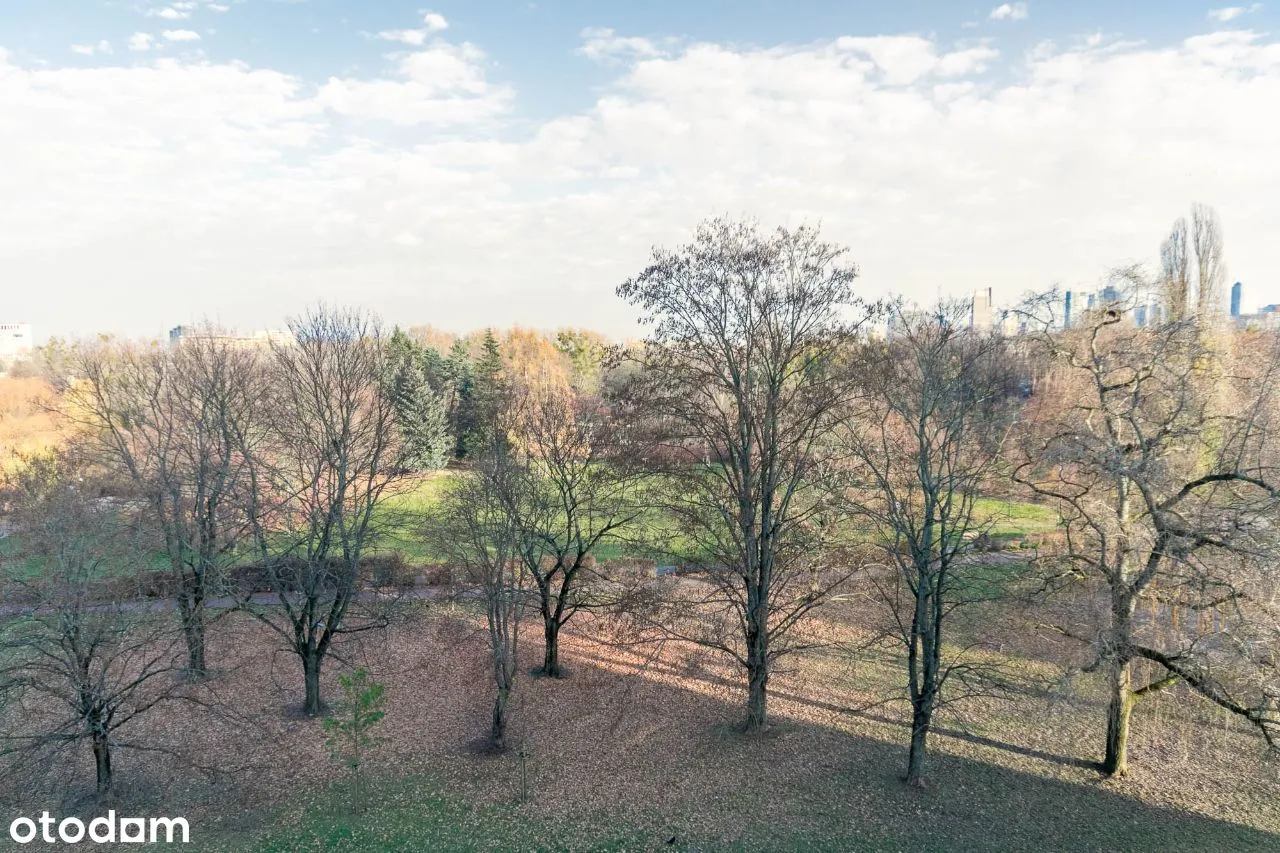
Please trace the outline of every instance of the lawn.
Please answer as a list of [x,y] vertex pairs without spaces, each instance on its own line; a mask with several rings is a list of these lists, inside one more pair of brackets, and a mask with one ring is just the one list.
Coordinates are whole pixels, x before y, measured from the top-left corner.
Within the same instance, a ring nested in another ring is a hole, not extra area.
[[[379,525],[381,534],[377,549],[384,551],[398,551],[411,562],[437,562],[444,558],[424,543],[421,528],[423,517],[441,498],[457,470],[446,470],[417,479],[386,501],[380,509]],[[979,498],[975,505],[975,518],[979,524],[989,524],[992,536],[1005,539],[1018,538],[1050,532],[1058,528],[1059,518],[1055,509],[1041,504],[992,498]],[[667,538],[666,548],[675,551],[689,551],[693,545],[681,539],[672,540],[663,534],[670,521],[660,509],[652,508],[636,522],[603,541],[594,552],[598,561],[638,557],[655,559],[660,563],[675,559],[669,554],[660,553],[653,544]],[[853,539],[864,538],[869,534],[855,525],[849,531]]]
[[992,536],[1011,537],[1020,537],[1051,532],[1059,528],[1060,519],[1057,510],[1046,505],[1022,501],[1013,501],[995,498],[980,498],[975,501],[975,518],[992,526]]

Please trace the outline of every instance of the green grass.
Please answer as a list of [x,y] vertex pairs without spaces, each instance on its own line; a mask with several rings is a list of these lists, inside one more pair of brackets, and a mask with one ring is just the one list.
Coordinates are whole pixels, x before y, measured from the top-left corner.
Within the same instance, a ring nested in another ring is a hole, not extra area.
[[1011,501],[995,498],[980,498],[975,501],[975,518],[993,524],[991,532],[992,536],[1009,537],[1020,537],[1040,533],[1047,533],[1058,529],[1060,520],[1057,510],[1046,505],[1019,501]]
[[[194,851],[283,853],[320,850],[395,853],[402,851],[603,851],[665,850],[686,851],[987,851],[1038,850],[1070,851],[1275,850],[1276,836],[1248,827],[1147,805],[1097,787],[1051,780],[937,753],[932,764],[946,784],[937,790],[915,792],[904,789],[894,772],[882,767],[850,766],[836,772],[818,771],[783,788],[745,781],[741,793],[710,806],[735,815],[731,837],[702,830],[705,804],[688,803],[662,813],[631,810],[631,817],[572,809],[572,791],[533,791],[534,796],[554,801],[551,813],[518,803],[517,799],[477,804],[454,792],[440,778],[418,775],[380,781],[368,794],[369,809],[357,814],[350,806],[346,781],[315,791],[301,813],[288,818],[262,816],[271,828],[258,832],[232,832],[193,838]],[[871,742],[876,763],[900,760],[900,748]]]
[[301,816],[257,836],[230,835],[213,839],[198,849],[216,851],[257,851],[261,853],[287,853],[300,850],[401,851],[561,851],[565,850],[620,851],[642,848],[648,839],[642,829],[613,823],[607,815],[576,814],[555,820],[535,813],[517,801],[494,804],[475,804],[448,792],[440,780],[426,776],[412,776],[401,779],[384,781],[374,786],[367,796],[368,810],[358,814],[351,806],[345,781],[323,790]]
[[[391,497],[379,509],[379,525],[383,534],[377,550],[400,552],[409,562],[441,562],[446,556],[434,551],[424,540],[421,527],[425,516],[442,498],[456,472],[446,471],[418,481],[409,488]],[[679,559],[671,554],[691,553],[697,549],[684,537],[670,535],[671,520],[658,509],[652,509],[627,528],[601,543],[594,553],[600,561],[631,558],[650,558],[662,563]],[[1000,538],[1018,538],[1056,530],[1060,521],[1055,509],[1040,504],[991,498],[979,498],[974,507],[979,522],[992,524],[991,535]],[[852,525],[849,532],[853,540],[865,539],[869,532]],[[664,541],[664,546],[645,545]]]

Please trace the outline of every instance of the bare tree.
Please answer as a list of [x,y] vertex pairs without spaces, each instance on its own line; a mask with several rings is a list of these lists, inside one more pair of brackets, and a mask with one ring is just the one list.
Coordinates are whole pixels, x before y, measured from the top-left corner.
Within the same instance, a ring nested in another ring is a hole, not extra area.
[[868,343],[853,370],[866,391],[840,435],[863,487],[853,490],[853,514],[867,521],[893,572],[888,578],[873,580],[880,599],[889,606],[893,636],[906,652],[907,688],[912,710],[911,738],[906,781],[915,787],[923,784],[927,735],[935,712],[943,703],[944,689],[959,697],[981,687],[982,670],[963,654],[944,655],[948,618],[956,608],[982,598],[984,567],[975,547],[976,538],[990,527],[990,520],[975,511],[980,490],[998,458],[1016,405],[1018,384],[1000,335],[967,328],[968,303],[941,303],[931,311],[910,310],[899,304],[890,308],[891,334],[885,341]]
[[808,566],[819,543],[810,524],[822,510],[831,485],[827,473],[830,431],[850,391],[835,363],[868,312],[852,291],[857,268],[841,261],[846,250],[820,240],[817,229],[806,226],[763,235],[754,224],[716,219],[701,224],[692,243],[674,251],[655,249],[650,267],[618,288],[618,294],[640,309],[651,330],[635,383],[636,412],[645,414],[656,428],[657,448],[648,461],[669,479],[673,497],[664,506],[694,544],[694,558],[707,572],[713,588],[705,603],[724,609],[737,628],[737,637],[691,637],[730,654],[746,671],[748,680],[747,731],[765,729],[768,675],[793,626],[822,599],[822,590],[811,587]]
[[1179,218],[1174,224],[1168,236],[1161,247],[1162,284],[1165,297],[1164,301],[1168,319],[1174,322],[1180,322],[1188,319],[1191,306],[1191,275],[1188,227],[1185,218]]
[[519,553],[522,542],[519,507],[526,502],[527,479],[505,441],[490,441],[488,447],[479,451],[473,467],[455,478],[442,501],[426,518],[426,536],[461,570],[466,581],[479,587],[484,597],[493,678],[496,691],[490,729],[490,747],[496,751],[505,751],[510,705],[518,677],[518,651],[522,612],[526,604],[527,573]]
[[565,674],[559,658],[560,630],[585,603],[581,582],[601,544],[623,531],[644,511],[643,490],[644,473],[623,456],[619,427],[610,411],[599,398],[564,389],[516,389],[511,406],[518,414],[513,436],[522,461],[526,484],[522,503],[513,505],[521,537],[519,556],[536,588],[544,638],[543,674],[559,678]]
[[375,320],[359,312],[320,308],[290,323],[294,342],[273,344],[267,437],[252,455],[252,487],[249,505],[257,547],[280,606],[261,607],[255,613],[283,637],[302,664],[305,684],[304,713],[315,716],[321,710],[320,677],[323,662],[338,637],[382,624],[381,618],[350,618],[349,611],[359,598],[362,561],[380,531],[378,511],[404,474],[399,462],[394,404],[386,389],[385,341]]
[[1215,210],[1207,205],[1195,203],[1192,208],[1192,246],[1194,251],[1196,271],[1198,316],[1208,319],[1220,314],[1222,310],[1223,291],[1226,275],[1222,228]]
[[97,459],[129,480],[147,506],[147,519],[155,526],[173,577],[173,592],[186,640],[190,675],[203,678],[207,670],[205,650],[206,602],[220,591],[220,570],[233,558],[247,531],[241,496],[247,486],[245,445],[254,434],[255,401],[261,387],[257,353],[237,346],[218,330],[206,326],[168,350],[122,345],[85,345],[71,350],[62,411],[81,429],[82,446],[94,449]]
[[[1126,773],[1131,710],[1142,698],[1179,683],[1258,726],[1269,741],[1276,735],[1280,686],[1276,665],[1275,581],[1268,569],[1274,558],[1279,504],[1272,414],[1279,353],[1233,363],[1209,357],[1200,330],[1190,321],[1139,329],[1126,326],[1119,311],[1094,317],[1066,334],[1038,332],[1054,394],[1041,397],[1026,436],[1025,457],[1014,478],[1059,507],[1067,537],[1064,554],[1047,561],[1049,590],[1067,599],[1051,618],[1050,627],[1087,645],[1092,657],[1084,668],[1107,673],[1110,695],[1103,771],[1111,776]],[[1234,403],[1223,407],[1219,385],[1233,388]],[[1143,678],[1136,664],[1144,660],[1156,671]]]
[[0,751],[22,755],[29,766],[43,766],[53,754],[86,744],[92,752],[98,795],[108,793],[115,777],[114,757],[121,748],[149,748],[145,740],[131,741],[124,730],[141,734],[140,723],[157,704],[173,696],[182,670],[181,637],[170,618],[143,602],[136,581],[138,555],[145,553],[145,543],[138,540],[120,506],[86,493],[84,469],[64,455],[32,458],[10,478],[9,489],[19,548],[4,560],[6,585],[11,601],[0,632],[0,691],[5,709]]
[[1192,207],[1191,224],[1184,218],[1177,219],[1161,248],[1161,284],[1169,320],[1176,322],[1188,320],[1195,315],[1207,320],[1221,313],[1226,272],[1221,222],[1213,208],[1197,202]]

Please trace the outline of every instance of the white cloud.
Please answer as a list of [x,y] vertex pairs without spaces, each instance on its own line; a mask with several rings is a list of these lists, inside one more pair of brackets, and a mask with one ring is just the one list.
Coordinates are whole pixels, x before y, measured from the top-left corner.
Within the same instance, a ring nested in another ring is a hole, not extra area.
[[505,111],[514,94],[509,87],[493,85],[487,81],[483,67],[484,53],[471,44],[454,45],[441,42],[423,50],[407,54],[399,59],[394,76],[375,80],[331,78],[319,91],[316,102],[340,115],[407,126],[429,123],[442,124],[464,124],[494,117]]
[[424,15],[422,28],[413,29],[391,30],[378,32],[377,38],[384,40],[398,42],[414,46],[422,46],[432,34],[445,30],[448,26],[447,20],[441,15],[430,11]]
[[1280,101],[1280,38],[1232,31],[1199,36],[1166,47],[1086,40],[1003,59],[986,43],[949,44],[917,36],[831,39],[807,45],[662,44],[662,54],[625,53],[590,107],[539,121],[511,110],[515,94],[494,77],[480,48],[440,41],[394,59],[384,75],[340,76],[321,86],[265,67],[171,59],[120,67],[37,68],[0,55],[1,195],[41,203],[0,209],[0,266],[24,286],[8,308],[54,333],[114,330],[154,333],[204,313],[243,327],[270,326],[315,300],[360,301],[402,324],[429,322],[457,329],[519,321],[537,327],[579,322],[624,335],[633,327],[611,286],[644,266],[650,244],[681,241],[700,218],[721,211],[757,215],[767,224],[821,219],[828,238],[850,244],[871,297],[893,290],[920,299],[992,285],[1001,299],[1047,284],[1092,285],[1110,264],[1153,256],[1171,221],[1196,199],[1216,205],[1224,221],[1232,279],[1245,281],[1246,299],[1278,300],[1260,289],[1280,279],[1280,264],[1272,251],[1280,126],[1269,106]]
[[945,77],[952,77],[980,73],[999,55],[998,51],[985,45],[974,46],[938,55],[933,42],[920,36],[880,36],[876,37],[844,37],[837,40],[835,48],[868,57],[883,76],[883,82],[892,85],[911,84],[929,74]]
[[228,12],[231,6],[215,3],[211,3],[206,7],[213,12],[222,13]]
[[640,37],[620,37],[611,28],[585,28],[580,32],[584,42],[577,52],[594,61],[616,62],[628,57],[653,57],[663,55],[663,51],[648,39]]
[[71,46],[71,51],[79,55],[88,56],[92,56],[96,54],[110,54],[113,52],[111,44],[107,40],[103,40],[95,45],[89,44],[76,44]]
[[1014,2],[1012,3],[1004,3],[992,9],[989,14],[989,18],[995,20],[1022,20],[1028,18],[1029,12],[1028,3],[1024,2]]
[[1207,17],[1221,23],[1226,23],[1236,19],[1246,14],[1257,12],[1262,8],[1263,4],[1259,3],[1255,3],[1248,7],[1237,6],[1217,8],[1212,9],[1208,12]]
[[138,32],[133,34],[128,41],[128,48],[132,51],[145,51],[149,50],[155,40],[151,34]]
[[199,41],[202,37],[197,33],[190,30],[165,30],[162,34],[164,38],[169,41],[182,42]]
[[165,7],[158,9],[152,9],[147,11],[147,17],[158,17],[167,20],[182,20],[190,17],[190,11],[179,7],[176,3],[174,6]]
[[408,30],[394,30],[382,31],[377,34],[377,38],[388,41],[394,41],[417,46],[424,44],[428,36],[428,32],[424,29],[412,29]]

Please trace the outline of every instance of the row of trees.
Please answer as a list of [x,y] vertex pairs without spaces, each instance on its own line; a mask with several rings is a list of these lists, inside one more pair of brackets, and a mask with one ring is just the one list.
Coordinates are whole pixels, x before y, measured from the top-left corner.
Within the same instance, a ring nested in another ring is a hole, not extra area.
[[[1136,700],[1180,682],[1274,736],[1280,697],[1274,608],[1277,501],[1271,381],[1280,353],[1270,336],[1235,340],[1184,318],[1138,329],[1119,305],[1100,306],[1065,331],[1052,326],[1052,299],[1029,300],[1020,311],[1027,334],[1012,338],[967,326],[968,305],[868,304],[855,295],[856,266],[812,227],[763,232],[751,223],[711,220],[683,248],[655,251],[651,265],[617,291],[640,311],[650,334],[642,345],[610,353],[587,335],[562,335],[540,359],[536,339],[485,337],[475,359],[453,361],[358,312],[318,309],[293,323],[293,341],[254,351],[210,332],[165,350],[113,345],[78,346],[67,356],[60,408],[77,429],[66,454],[27,465],[12,491],[24,556],[39,562],[25,619],[8,624],[5,687],[31,694],[43,647],[53,648],[74,701],[56,728],[25,731],[9,743],[73,743],[86,736],[109,751],[117,727],[161,699],[176,667],[196,681],[209,672],[205,641],[209,620],[242,607],[273,629],[302,665],[306,713],[321,712],[322,666],[341,637],[385,624],[388,603],[367,588],[368,557],[391,530],[411,529],[483,596],[495,693],[490,737],[505,747],[523,621],[537,615],[543,639],[542,675],[561,677],[560,632],[582,608],[635,605],[634,591],[599,573],[602,549],[626,547],[696,571],[680,583],[643,579],[637,617],[649,630],[720,651],[741,665],[746,688],[746,731],[768,727],[769,680],[780,658],[808,646],[803,620],[840,590],[868,591],[890,617],[885,637],[900,650],[912,721],[907,781],[923,781],[929,731],[942,704],[991,687],[990,673],[952,645],[951,614],[1012,585],[1035,590],[1039,624],[1083,644],[1082,668],[1107,672],[1110,691],[1104,770],[1123,774],[1130,713]],[[984,495],[1022,490],[1062,513],[1062,545],[1022,560],[993,561],[978,549],[993,520],[979,508]],[[148,553],[162,554],[185,653],[180,667],[145,629],[163,618],[133,601],[110,606],[97,579],[141,564]],[[449,455],[466,457],[437,506],[396,516],[394,496]],[[98,525],[130,533],[130,548],[101,546]],[[83,659],[75,649],[91,622],[109,626]],[[1154,681],[1134,685],[1135,660],[1160,668]],[[120,500],[103,503],[99,481],[116,487]],[[62,519],[47,538],[33,533],[53,517]],[[110,763],[99,763],[99,787],[110,784]],[[248,593],[267,587],[271,603]]]
[[[1103,770],[1124,774],[1130,712],[1139,698],[1180,683],[1255,724],[1270,741],[1278,722],[1272,528],[1277,513],[1270,380],[1279,352],[1270,337],[1245,340],[1250,352],[1211,351],[1207,323],[1185,319],[1138,329],[1120,303],[1101,306],[1068,332],[1053,327],[1050,296],[1030,299],[1019,311],[1026,334],[1013,340],[967,326],[968,305],[944,303],[929,311],[860,303],[851,291],[855,270],[810,228],[763,235],[747,224],[719,221],[703,226],[692,246],[657,254],[651,267],[618,290],[644,313],[652,331],[632,373],[609,402],[629,459],[642,461],[631,504],[658,508],[668,537],[647,547],[700,569],[700,584],[671,587],[659,604],[662,633],[726,652],[745,670],[748,731],[767,727],[768,678],[778,659],[805,642],[793,632],[804,616],[856,576],[892,614],[889,636],[905,653],[905,693],[913,710],[907,780],[922,780],[928,732],[941,703],[995,687],[995,674],[947,646],[950,614],[1003,589],[1014,572],[1037,593],[1040,626],[1084,643],[1083,669],[1107,671],[1111,688]],[[542,468],[555,455],[539,442],[514,448],[539,429],[519,417],[446,513],[457,517],[478,506],[459,558],[484,563],[496,661],[512,661],[516,622],[498,617],[520,598],[521,579],[562,563],[553,531],[572,530],[585,505],[570,494],[547,516],[533,495],[558,480]],[[1022,566],[990,561],[977,550],[994,520],[977,507],[982,495],[1019,489],[1061,511],[1064,542]],[[508,664],[499,678],[494,741],[516,669]],[[1132,684],[1133,661],[1153,661],[1161,672],[1150,684]],[[859,334],[860,326],[887,313],[890,333],[882,339]],[[600,457],[601,467],[625,479],[627,465]],[[1188,611],[1211,617],[1179,626],[1176,614]],[[1139,601],[1152,605],[1150,618],[1135,618]],[[880,550],[874,562],[855,543]]]

